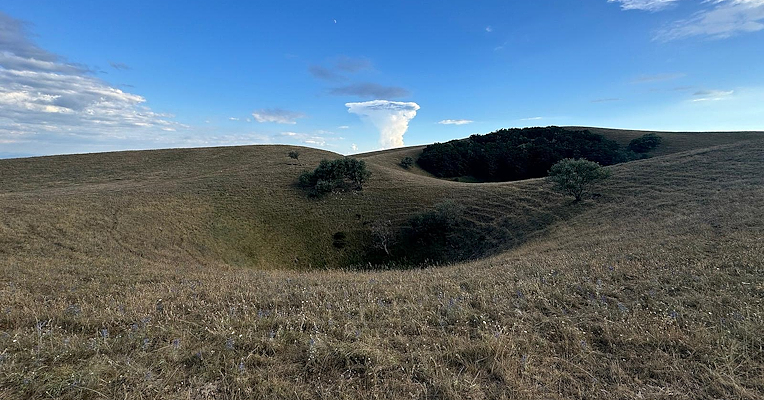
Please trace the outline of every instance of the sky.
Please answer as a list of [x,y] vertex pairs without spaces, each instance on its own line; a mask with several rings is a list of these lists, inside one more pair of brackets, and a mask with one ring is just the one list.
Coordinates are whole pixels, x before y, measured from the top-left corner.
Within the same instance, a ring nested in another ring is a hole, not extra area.
[[137,149],[263,144],[291,144],[320,148],[344,154],[443,141],[512,127],[566,125],[673,131],[764,130],[764,0],[602,0],[330,1],[216,2],[186,1],[4,0],[0,5],[0,158]]

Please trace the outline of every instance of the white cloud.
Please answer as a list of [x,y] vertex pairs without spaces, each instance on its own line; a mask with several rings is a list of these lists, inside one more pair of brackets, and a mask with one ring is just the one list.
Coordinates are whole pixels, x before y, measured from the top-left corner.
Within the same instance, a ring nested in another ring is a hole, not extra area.
[[409,121],[415,117],[420,106],[413,102],[399,102],[384,100],[375,100],[371,101],[350,103],[345,103],[349,113],[355,114],[367,119],[380,131],[380,137],[379,141],[383,148],[387,148],[400,147],[404,145],[403,137],[407,130]]
[[348,129],[351,127],[344,125],[342,126],[338,126],[337,129]]
[[291,125],[296,124],[296,119],[305,118],[304,114],[276,108],[277,109],[264,109],[255,111],[251,114],[258,123],[268,123],[289,124]]
[[307,133],[287,131],[281,132],[278,136],[285,138],[290,142],[300,144],[322,147],[336,147],[335,143],[344,139],[344,138],[335,136],[332,132],[322,130],[318,130],[311,133]]
[[107,143],[168,140],[167,133],[186,126],[171,121],[172,115],[154,112],[145,105],[146,101],[142,96],[123,91],[91,75],[88,69],[80,65],[64,62],[61,57],[43,50],[30,40],[25,24],[5,14],[0,11],[0,142],[22,144],[28,149],[44,152],[45,145],[60,152],[62,148],[96,142],[103,146]]
[[722,90],[702,90],[694,93],[692,96],[697,97],[692,100],[693,102],[712,101],[716,101],[723,100],[728,98],[734,94],[734,90],[730,90],[726,91]]
[[238,121],[241,119],[234,117],[229,117],[229,120],[232,121]]
[[354,142],[352,145],[351,143],[351,148],[353,152],[357,152],[358,151],[358,147]]
[[542,120],[544,118],[539,116],[537,117],[533,117],[519,119],[522,121]]
[[303,143],[311,145],[319,146],[323,146],[322,147],[326,145],[326,141],[322,138],[313,137],[304,140]]
[[658,32],[654,39],[661,41],[668,41],[696,36],[706,36],[719,39],[726,38],[739,34],[764,30],[764,0],[708,0],[703,3],[713,3],[713,7],[698,12],[688,19],[677,21],[669,27]]
[[486,32],[491,33],[493,30],[494,29],[490,26],[487,26],[485,29]]
[[658,11],[664,9],[669,6],[675,3],[680,0],[608,0],[609,3],[620,3],[622,10],[633,10],[654,11]]
[[[714,38],[727,38],[738,34],[754,32],[764,30],[764,0],[705,0],[701,2],[705,8],[697,12],[688,18],[679,20],[655,34],[655,40],[662,41],[668,41],[697,36],[706,36]],[[660,11],[680,0],[607,0],[611,3],[620,3],[622,10],[629,10]]]
[[474,122],[475,121],[464,119],[460,119],[456,120],[452,119],[446,119],[438,122],[438,124],[447,125],[464,125],[469,124]]

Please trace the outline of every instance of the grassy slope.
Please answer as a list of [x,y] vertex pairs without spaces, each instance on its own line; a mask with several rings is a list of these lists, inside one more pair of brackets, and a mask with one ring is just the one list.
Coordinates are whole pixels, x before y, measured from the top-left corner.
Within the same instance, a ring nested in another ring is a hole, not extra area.
[[[572,398],[761,398],[764,391],[764,343],[759,333],[764,327],[762,263],[764,230],[764,139],[690,151],[612,167],[614,175],[597,200],[573,205],[540,186],[538,181],[479,185],[440,181],[402,171],[393,152],[366,156],[376,175],[363,195],[334,196],[319,202],[304,200],[288,182],[302,167],[287,165],[286,147],[157,151],[6,161],[0,163],[2,180],[0,234],[0,385],[10,397],[205,397],[370,398]],[[526,229],[536,216],[546,225],[540,235],[516,249],[485,260],[436,269],[377,273],[257,271],[235,265],[260,265],[268,257],[288,263],[292,251],[317,252],[326,260],[341,260],[329,237],[332,231],[362,229],[363,221],[379,217],[383,209],[402,216],[447,196],[471,203],[471,217],[493,223],[496,216],[510,215],[503,223]],[[314,164],[327,153],[303,149],[303,164]],[[295,232],[307,233],[300,241],[282,238]],[[269,199],[293,199],[287,205]]]
[[[287,157],[288,146],[253,146],[247,147],[112,153],[0,161],[0,206],[7,210],[0,219],[4,255],[20,262],[36,259],[68,259],[107,263],[114,259],[127,258],[143,261],[191,262],[212,265],[224,264],[268,269],[287,268],[310,269],[350,265],[363,257],[362,249],[368,246],[368,224],[382,218],[402,223],[410,216],[446,198],[473,206],[470,213],[483,224],[529,225],[529,221],[550,221],[564,214],[554,196],[532,184],[468,186],[423,177],[426,173],[419,169],[419,175],[403,169],[388,154],[366,156],[374,175],[362,193],[331,195],[319,200],[310,199],[295,184],[300,171],[314,167],[321,158],[333,158],[339,155],[317,150],[301,149],[300,165]],[[340,231],[348,233],[349,245],[343,249],[333,247],[332,234]],[[506,221],[512,210],[523,211]]]

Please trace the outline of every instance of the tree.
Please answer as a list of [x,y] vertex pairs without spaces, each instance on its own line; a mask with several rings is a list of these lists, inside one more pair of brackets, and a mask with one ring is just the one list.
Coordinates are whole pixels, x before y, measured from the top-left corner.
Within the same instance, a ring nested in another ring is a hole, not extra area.
[[555,189],[565,194],[571,195],[575,197],[576,201],[580,201],[592,183],[596,181],[605,179],[610,176],[610,171],[605,169],[598,163],[582,159],[575,159],[567,158],[558,162],[551,167],[547,180],[553,183]]
[[397,242],[396,237],[391,220],[381,220],[373,223],[370,228],[374,244],[375,247],[384,251],[389,257],[390,253],[389,248]]
[[636,153],[646,153],[652,150],[661,144],[662,138],[654,133],[650,133],[642,136],[638,138],[631,140],[627,148],[627,149]]
[[403,168],[408,169],[412,167],[414,163],[414,159],[411,157],[407,157],[409,156],[405,157],[401,160],[400,164]]
[[311,195],[318,196],[335,191],[360,191],[371,174],[367,169],[365,161],[347,157],[334,160],[322,160],[317,168],[313,172],[307,171],[303,172],[299,178],[299,183],[303,186],[310,189]]
[[288,156],[292,159],[293,159],[299,162],[299,152],[294,150],[288,152]]

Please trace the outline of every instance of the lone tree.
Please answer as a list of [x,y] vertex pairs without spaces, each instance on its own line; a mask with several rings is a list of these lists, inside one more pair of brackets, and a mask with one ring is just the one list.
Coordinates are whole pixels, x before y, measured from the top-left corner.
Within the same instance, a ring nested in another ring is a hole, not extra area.
[[336,191],[360,191],[371,174],[367,169],[365,161],[347,157],[334,160],[322,160],[317,168],[313,172],[307,171],[303,172],[299,178],[299,183],[304,187],[309,189],[312,196],[320,196],[324,194]]
[[289,151],[288,155],[290,158],[295,160],[299,162],[299,153],[300,152],[292,150],[294,151]]
[[373,223],[370,228],[374,243],[374,247],[383,250],[388,257],[390,253],[389,248],[397,242],[395,232],[393,228],[392,221],[388,220],[380,220]]
[[408,169],[412,167],[414,163],[414,159],[412,157],[408,157],[408,156],[402,159],[400,163],[400,166],[406,169]]
[[563,193],[574,196],[576,201],[580,201],[592,183],[596,181],[605,179],[610,176],[610,171],[605,169],[598,163],[582,159],[576,159],[566,158],[553,165],[549,171],[547,180],[553,183],[555,189]]
[[627,148],[627,149],[637,153],[643,154],[648,152],[654,149],[660,145],[662,141],[662,137],[657,135],[653,133],[649,133],[642,136],[638,138],[631,140]]

